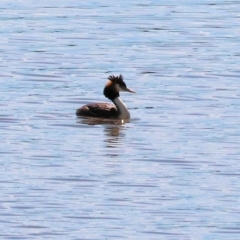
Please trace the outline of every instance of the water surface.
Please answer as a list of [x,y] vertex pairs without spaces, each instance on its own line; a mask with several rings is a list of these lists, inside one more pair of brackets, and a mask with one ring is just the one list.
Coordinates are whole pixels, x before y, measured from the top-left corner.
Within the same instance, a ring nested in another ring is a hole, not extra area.
[[[67,1],[5,1],[1,3],[0,30],[1,34],[0,65],[1,86],[0,139],[1,166],[0,191],[0,239],[189,239],[239,239],[240,230],[240,193],[239,181],[240,173],[239,158],[240,76],[240,41],[239,2],[222,0],[217,2],[185,0],[180,3],[174,0],[165,3],[158,1],[123,1],[117,4],[110,1],[90,1],[83,3],[75,0]],[[101,93],[107,78],[110,74],[123,74],[127,85],[136,91],[136,95],[124,93],[120,95],[130,110],[132,118],[129,123],[101,122],[76,118],[75,110],[85,103],[108,101]]]

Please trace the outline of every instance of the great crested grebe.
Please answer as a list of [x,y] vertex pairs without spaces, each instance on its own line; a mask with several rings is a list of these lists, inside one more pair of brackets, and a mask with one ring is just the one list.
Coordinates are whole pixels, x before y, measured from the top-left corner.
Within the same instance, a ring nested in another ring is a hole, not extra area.
[[104,96],[109,99],[115,104],[107,103],[94,103],[85,105],[78,109],[77,108],[76,115],[78,116],[82,116],[99,118],[116,119],[128,119],[130,118],[130,114],[126,106],[120,98],[119,92],[122,91],[133,93],[135,93],[134,91],[128,88],[123,80],[123,76],[121,75],[118,76],[110,75],[103,91]]

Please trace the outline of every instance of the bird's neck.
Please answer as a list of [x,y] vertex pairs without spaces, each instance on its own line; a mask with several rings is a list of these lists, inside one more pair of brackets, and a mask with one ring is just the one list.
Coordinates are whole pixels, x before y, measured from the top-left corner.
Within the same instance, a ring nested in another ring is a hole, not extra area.
[[130,114],[126,106],[120,98],[121,97],[115,97],[117,98],[113,99],[113,102],[116,106],[119,112],[120,113],[119,118],[124,119],[128,119],[130,118]]

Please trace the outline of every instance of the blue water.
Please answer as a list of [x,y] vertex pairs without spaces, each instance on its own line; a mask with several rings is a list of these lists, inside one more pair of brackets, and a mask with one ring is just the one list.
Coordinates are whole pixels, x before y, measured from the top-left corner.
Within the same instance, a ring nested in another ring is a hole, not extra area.
[[[0,119],[0,239],[69,239],[73,240],[88,239],[183,239],[221,239],[238,240],[240,233],[240,147],[240,129],[239,125],[240,111],[240,26],[239,1],[192,1],[125,1],[117,2],[100,0],[84,2],[74,0],[68,1],[14,1],[5,0],[1,2],[0,27],[0,82],[1,86]],[[85,103],[109,101],[101,94],[109,74],[123,74],[127,85],[138,94],[122,93],[121,97],[129,108],[132,117],[130,123],[100,122],[77,118],[74,111]]]

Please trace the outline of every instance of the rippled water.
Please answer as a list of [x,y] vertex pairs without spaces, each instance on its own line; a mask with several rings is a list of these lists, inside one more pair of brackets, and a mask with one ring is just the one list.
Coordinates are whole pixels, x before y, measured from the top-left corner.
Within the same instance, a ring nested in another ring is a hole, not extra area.
[[[0,165],[0,239],[170,239],[239,239],[240,229],[240,147],[240,129],[239,125],[240,109],[240,40],[239,1],[175,1],[123,1],[116,3],[109,1],[41,1],[5,0],[1,2],[0,29],[1,34],[0,65],[1,98],[0,127]],[[137,95],[121,94],[133,117],[129,123],[103,122],[76,118],[75,109],[88,102],[107,101],[101,92],[109,74],[124,74],[127,85],[136,91]]]

